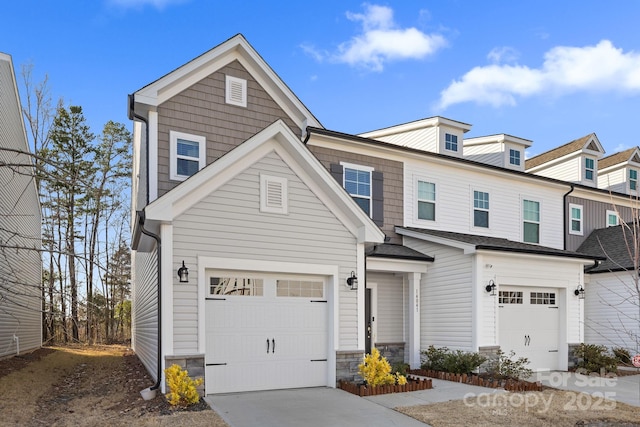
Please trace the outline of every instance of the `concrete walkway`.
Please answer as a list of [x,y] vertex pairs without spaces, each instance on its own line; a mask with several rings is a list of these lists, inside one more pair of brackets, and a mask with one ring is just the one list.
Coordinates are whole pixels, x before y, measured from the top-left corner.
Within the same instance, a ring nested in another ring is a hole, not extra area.
[[362,427],[390,426],[425,427],[423,423],[391,409],[395,407],[410,406],[462,399],[466,396],[484,393],[499,393],[503,391],[433,379],[434,388],[430,390],[402,393],[398,393],[362,398],[338,389],[320,388],[293,389],[214,395],[206,396],[205,401],[232,427],[332,427],[339,426]]

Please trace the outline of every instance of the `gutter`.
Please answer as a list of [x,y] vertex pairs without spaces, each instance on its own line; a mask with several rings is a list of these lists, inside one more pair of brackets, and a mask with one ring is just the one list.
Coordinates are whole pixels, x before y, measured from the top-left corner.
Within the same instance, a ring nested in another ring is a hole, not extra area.
[[157,288],[158,316],[157,331],[158,335],[157,352],[157,381],[149,390],[156,390],[160,388],[162,376],[162,305],[161,307],[162,300],[161,296],[162,282],[162,274],[161,264],[162,246],[160,237],[144,228],[145,216],[144,210],[137,211],[139,228],[142,233],[154,239],[157,244],[157,279],[158,283]]
[[567,205],[567,197],[573,192],[575,188],[574,184],[570,184],[570,190],[563,195],[563,246],[564,250],[567,250],[567,242],[568,228]]
[[145,156],[146,166],[145,164],[146,181],[145,185],[146,189],[146,201],[145,206],[149,204],[149,188],[150,184],[149,161],[149,129],[148,120],[144,117],[140,115],[135,112],[135,94],[128,94],[128,119],[133,121],[135,119],[142,121],[145,125]]

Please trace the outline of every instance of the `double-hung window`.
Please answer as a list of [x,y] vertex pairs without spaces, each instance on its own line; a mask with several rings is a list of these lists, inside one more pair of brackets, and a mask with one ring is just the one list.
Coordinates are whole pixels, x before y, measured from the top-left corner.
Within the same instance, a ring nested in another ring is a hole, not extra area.
[[446,133],[445,136],[445,149],[451,151],[457,152],[458,150],[458,139],[457,135]]
[[539,243],[540,239],[540,202],[528,200],[524,199],[523,202],[523,241],[529,243]]
[[435,183],[419,180],[417,183],[417,191],[418,195],[417,199],[418,209],[418,219],[425,220],[435,221],[436,217],[436,187]]
[[489,228],[489,193],[485,192],[478,191],[474,191],[474,227]]
[[583,208],[581,205],[571,204],[569,205],[570,215],[570,223],[569,234],[583,235]]
[[595,167],[595,163],[594,159],[590,158],[585,158],[585,179],[589,181],[593,181],[594,179]]
[[520,166],[521,164],[521,153],[519,150],[511,149],[509,151],[509,162],[511,165]]
[[363,210],[367,215],[371,216],[371,204],[372,200],[371,193],[371,186],[372,182],[371,177],[373,169],[368,167],[343,164],[344,168],[344,187],[354,200]]
[[192,135],[180,132],[170,131],[170,179],[175,180],[184,180],[193,175],[205,166],[206,162],[206,138],[203,136]]
[[638,187],[638,174],[637,170],[633,169],[629,169],[629,187],[630,191],[637,191]]

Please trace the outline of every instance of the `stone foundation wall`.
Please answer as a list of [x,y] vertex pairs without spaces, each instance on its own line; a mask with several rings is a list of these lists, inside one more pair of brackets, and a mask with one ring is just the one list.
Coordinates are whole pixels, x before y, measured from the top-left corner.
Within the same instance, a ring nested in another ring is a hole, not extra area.
[[336,381],[345,380],[343,381],[358,382],[363,381],[358,372],[358,365],[363,362],[364,352],[360,351],[336,351]]
[[575,368],[578,364],[579,360],[577,356],[575,351],[580,344],[578,343],[569,343],[568,346],[568,368],[570,369]]
[[[179,365],[183,369],[187,370],[189,375],[193,379],[204,378],[205,372],[205,360],[204,355],[183,355],[179,356],[165,356],[165,365],[167,368],[175,364]],[[197,389],[200,395],[204,396],[205,392],[204,385],[204,381]]]
[[375,346],[380,352],[381,355],[386,358],[392,367],[397,363],[405,363],[405,354],[404,349],[405,345],[404,341],[399,343],[376,343]]

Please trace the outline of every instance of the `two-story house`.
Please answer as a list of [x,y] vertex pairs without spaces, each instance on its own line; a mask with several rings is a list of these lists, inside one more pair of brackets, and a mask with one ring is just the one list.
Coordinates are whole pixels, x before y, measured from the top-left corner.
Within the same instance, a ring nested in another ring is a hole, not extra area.
[[42,273],[40,254],[41,244],[41,212],[32,163],[22,112],[12,60],[9,55],[0,52],[0,358],[39,348],[42,343],[42,299],[41,295]]

